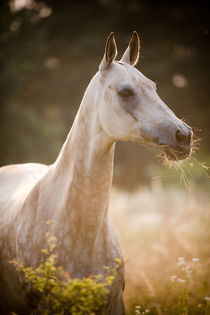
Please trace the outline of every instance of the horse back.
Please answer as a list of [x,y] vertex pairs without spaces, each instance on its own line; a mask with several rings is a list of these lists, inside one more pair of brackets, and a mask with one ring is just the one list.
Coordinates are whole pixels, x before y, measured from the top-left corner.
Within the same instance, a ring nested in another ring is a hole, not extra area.
[[21,206],[33,187],[42,175],[48,168],[48,166],[42,164],[34,163],[28,163],[26,164],[21,164],[11,165],[5,166],[0,168],[0,224],[4,216],[5,217],[12,218]]

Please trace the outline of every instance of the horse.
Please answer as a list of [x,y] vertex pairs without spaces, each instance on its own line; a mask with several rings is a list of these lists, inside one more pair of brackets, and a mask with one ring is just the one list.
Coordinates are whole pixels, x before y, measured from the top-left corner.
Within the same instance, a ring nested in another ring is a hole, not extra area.
[[128,46],[120,60],[116,62],[117,48],[113,32],[108,36],[105,47],[105,52],[97,72],[90,82],[85,92],[80,106],[70,131],[55,162],[49,166],[41,164],[29,163],[4,166],[0,168],[0,314],[7,314],[11,311],[23,314],[29,314],[32,310],[29,295],[21,277],[9,261],[13,259],[20,259],[24,265],[37,266],[40,262],[41,256],[40,252],[44,245],[47,220],[54,220],[54,234],[57,239],[57,246],[55,250],[59,264],[74,278],[82,278],[92,274],[104,274],[104,266],[115,267],[115,258],[120,258],[122,262],[115,280],[110,290],[107,306],[107,314],[114,315],[123,315],[125,311],[122,296],[124,288],[124,270],[123,257],[116,233],[111,221],[108,210],[113,173],[113,165],[115,145],[117,141],[133,141],[139,144],[160,148],[168,160],[183,160],[191,154],[193,141],[193,134],[191,128],[174,114],[158,96],[155,83],[134,67],[138,61],[140,49],[140,40],[138,34],[134,31]]

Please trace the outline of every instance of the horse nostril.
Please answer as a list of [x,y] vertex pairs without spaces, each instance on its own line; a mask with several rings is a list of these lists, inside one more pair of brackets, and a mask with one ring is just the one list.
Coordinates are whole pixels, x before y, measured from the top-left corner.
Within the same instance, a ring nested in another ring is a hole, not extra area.
[[187,137],[187,144],[190,145],[192,141],[193,134],[191,130],[190,130]]
[[176,140],[178,144],[183,145],[190,145],[191,141],[192,134],[191,130],[188,134],[183,133],[179,130],[177,130],[176,133]]

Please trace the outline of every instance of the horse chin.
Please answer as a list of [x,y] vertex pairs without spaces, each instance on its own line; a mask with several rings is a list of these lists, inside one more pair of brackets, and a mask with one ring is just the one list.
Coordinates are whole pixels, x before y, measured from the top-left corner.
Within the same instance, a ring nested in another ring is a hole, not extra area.
[[175,154],[174,150],[170,150],[170,148],[166,148],[168,149],[163,149],[162,152],[164,160],[167,160],[172,162],[175,161],[184,160],[188,157],[190,156],[192,150],[191,149],[191,148],[181,151],[176,151],[176,153]]

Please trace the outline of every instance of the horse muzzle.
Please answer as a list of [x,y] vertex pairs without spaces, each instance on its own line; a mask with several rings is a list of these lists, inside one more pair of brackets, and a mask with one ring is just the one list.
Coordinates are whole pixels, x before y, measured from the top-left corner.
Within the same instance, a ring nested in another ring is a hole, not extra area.
[[184,123],[183,127],[181,128],[176,129],[175,134],[173,136],[171,141],[160,142],[159,145],[161,148],[165,156],[170,160],[174,160],[174,161],[187,159],[186,158],[191,154],[192,150],[193,140],[193,133],[191,127]]

